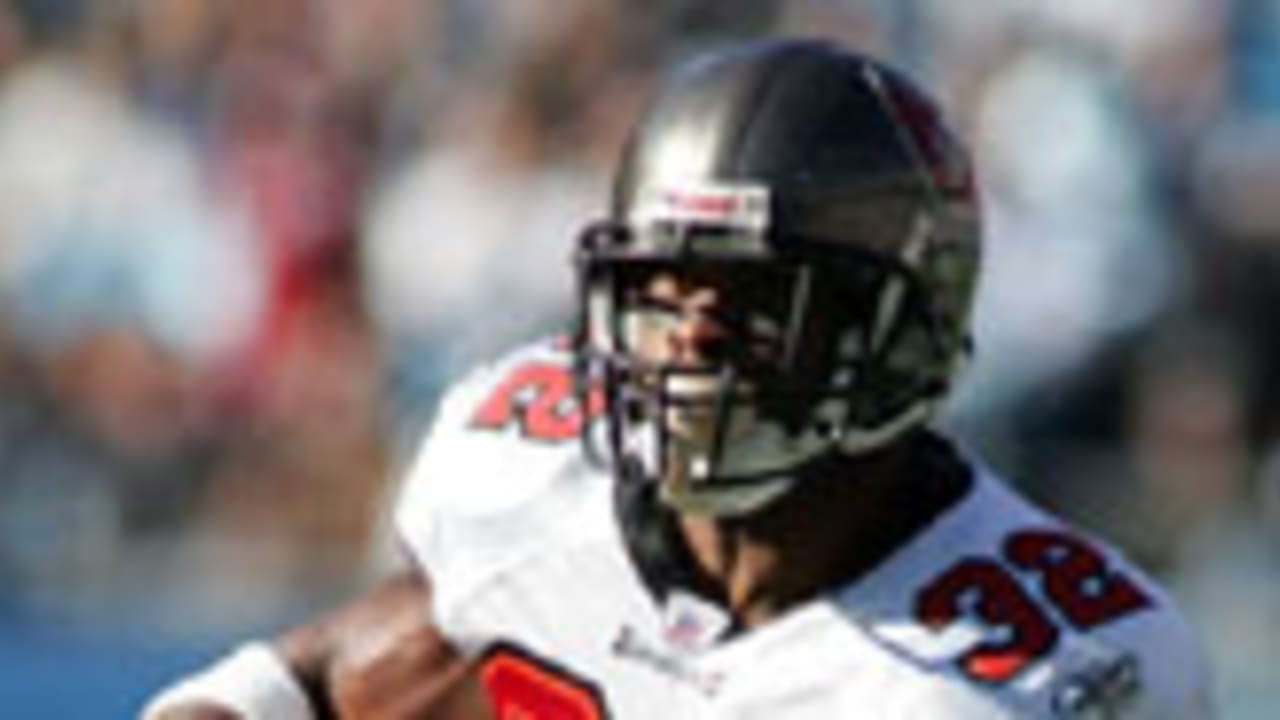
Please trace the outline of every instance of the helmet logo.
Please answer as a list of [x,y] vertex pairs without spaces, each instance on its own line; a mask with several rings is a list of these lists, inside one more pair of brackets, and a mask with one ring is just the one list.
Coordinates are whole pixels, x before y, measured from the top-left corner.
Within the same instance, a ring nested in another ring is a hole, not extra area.
[[762,234],[769,227],[769,189],[760,185],[699,182],[695,184],[666,184],[643,188],[630,220],[640,226],[650,226],[658,224],[693,225],[709,225],[754,235]]
[[944,193],[965,196],[971,195],[973,191],[973,181],[968,163],[947,130],[938,108],[925,98],[899,83],[891,82],[885,84],[885,91],[898,116],[928,172],[935,187]]

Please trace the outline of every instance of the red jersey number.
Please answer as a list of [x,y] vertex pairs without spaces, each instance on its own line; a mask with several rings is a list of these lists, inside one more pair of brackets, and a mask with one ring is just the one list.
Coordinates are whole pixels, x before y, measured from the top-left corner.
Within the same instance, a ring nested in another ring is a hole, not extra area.
[[1081,630],[1088,630],[1149,606],[1151,599],[1129,579],[1109,568],[1105,558],[1089,544],[1079,538],[1058,532],[1029,530],[1012,535],[1005,543],[1004,552],[1009,561],[1017,567],[1040,577],[1045,593],[1052,603],[1072,625]]
[[1090,630],[1150,606],[1152,601],[1134,582],[1109,566],[1104,556],[1085,541],[1062,531],[1050,529],[1027,529],[1010,534],[1001,546],[1004,560],[1016,570],[1038,579],[1044,598],[1040,601],[1006,565],[989,558],[965,558],[947,569],[916,594],[915,617],[938,633],[966,615],[975,617],[991,630],[986,638],[967,650],[957,661],[963,672],[971,678],[990,683],[1004,683],[1055,649],[1060,633],[1053,612],[1080,631]]
[[1009,573],[997,563],[983,559],[969,559],[954,565],[930,584],[916,598],[916,616],[930,628],[942,630],[970,611],[992,630],[993,639],[985,640],[966,652],[958,662],[968,676],[987,682],[996,683],[1007,681],[1024,669],[1029,662],[1052,651],[1058,640],[1058,629]]
[[603,395],[598,392],[590,392],[585,410],[576,392],[572,373],[564,366],[548,363],[532,362],[518,367],[499,384],[480,407],[473,417],[473,425],[483,429],[502,430],[516,423],[525,437],[535,440],[549,442],[561,442],[577,438],[586,422],[599,415],[603,408]]

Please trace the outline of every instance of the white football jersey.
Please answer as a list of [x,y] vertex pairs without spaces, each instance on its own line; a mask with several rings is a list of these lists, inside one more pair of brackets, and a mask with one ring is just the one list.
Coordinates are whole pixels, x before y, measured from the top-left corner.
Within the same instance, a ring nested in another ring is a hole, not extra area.
[[1196,643],[1166,595],[1114,550],[1034,508],[981,468],[966,495],[872,571],[751,631],[733,627],[724,611],[680,584],[678,574],[648,560],[625,520],[625,500],[611,475],[585,460],[578,432],[600,409],[575,403],[568,354],[562,342],[545,342],[520,351],[466,379],[447,394],[438,418],[412,470],[396,513],[397,528],[434,585],[434,619],[459,648],[483,658],[481,675],[501,718],[644,720],[830,718],[1144,718],[1166,720],[1210,717],[1205,669]]

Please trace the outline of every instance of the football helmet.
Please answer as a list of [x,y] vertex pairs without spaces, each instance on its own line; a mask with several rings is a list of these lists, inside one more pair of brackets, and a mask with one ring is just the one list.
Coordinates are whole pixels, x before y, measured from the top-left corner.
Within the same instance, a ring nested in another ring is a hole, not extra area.
[[[681,511],[730,516],[756,511],[795,484],[795,468],[833,452],[860,454],[885,445],[928,420],[971,350],[969,315],[980,259],[979,216],[967,154],[928,97],[902,74],[869,57],[821,41],[771,40],[712,55],[683,68],[659,91],[629,138],[615,179],[610,216],[582,231],[577,255],[579,318],[575,347],[580,384],[604,395],[607,418],[599,441],[625,474],[660,482],[660,496]],[[645,335],[679,320],[680,308],[664,307],[645,290],[662,273],[736,279],[727,289],[729,309],[716,317],[726,336],[714,354],[692,363],[644,352]]]

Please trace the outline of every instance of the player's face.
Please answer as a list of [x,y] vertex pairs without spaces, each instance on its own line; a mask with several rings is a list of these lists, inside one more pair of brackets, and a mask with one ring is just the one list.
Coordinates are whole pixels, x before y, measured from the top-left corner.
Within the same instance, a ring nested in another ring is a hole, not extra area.
[[[792,283],[788,272],[757,264],[719,262],[689,267],[657,266],[640,273],[631,283],[627,330],[633,354],[641,367],[677,370],[665,379],[655,370],[649,382],[665,382],[670,404],[664,422],[675,436],[700,443],[711,442],[721,393],[732,392],[737,400],[747,400],[769,373],[774,372],[782,352],[784,323]],[[730,424],[730,436],[744,423],[742,417]],[[726,375],[732,375],[732,385],[725,385]]]

